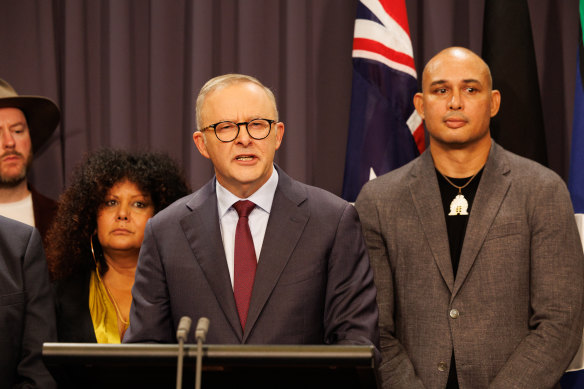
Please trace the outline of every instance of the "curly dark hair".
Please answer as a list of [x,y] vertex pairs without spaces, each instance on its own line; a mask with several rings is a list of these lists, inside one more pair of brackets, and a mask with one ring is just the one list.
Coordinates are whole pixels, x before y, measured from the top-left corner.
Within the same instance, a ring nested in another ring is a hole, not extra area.
[[[190,189],[186,182],[181,169],[167,154],[148,152],[133,152],[109,149],[103,149],[87,155],[74,171],[71,184],[59,198],[59,208],[54,222],[48,232],[46,253],[51,280],[57,280],[90,268],[95,268],[92,257],[90,241],[96,229],[98,208],[102,205],[109,190],[117,183],[126,179],[139,187],[142,192],[150,194],[154,207],[155,214],[176,200],[190,193]],[[102,271],[106,272],[107,268],[102,255],[98,255]],[[94,239],[94,248],[98,241]]]

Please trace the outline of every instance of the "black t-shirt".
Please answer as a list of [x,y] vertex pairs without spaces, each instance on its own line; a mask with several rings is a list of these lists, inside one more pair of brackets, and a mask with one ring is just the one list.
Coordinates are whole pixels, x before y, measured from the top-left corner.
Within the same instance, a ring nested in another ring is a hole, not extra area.
[[[457,271],[465,236],[466,228],[472,207],[473,202],[482,174],[482,168],[467,186],[461,189],[461,193],[468,203],[467,215],[449,215],[451,203],[459,193],[459,190],[449,183],[446,180],[439,171],[436,171],[444,209],[452,264],[454,277],[456,278]],[[470,177],[462,178],[455,178],[447,177],[451,182],[459,187],[465,185],[470,179]]]
[[[459,187],[463,186],[468,183],[468,185],[461,189],[461,193],[469,204],[466,210],[467,215],[458,214],[454,215],[449,215],[451,212],[451,203],[459,193],[459,189],[455,187],[446,180],[438,170],[436,170],[445,216],[454,277],[456,277],[458,267],[465,236],[468,219],[470,215],[474,198],[482,175],[483,170],[482,168],[470,182],[471,177],[461,178],[448,178],[453,184]],[[445,389],[459,389],[456,371],[455,357],[453,352],[451,359],[448,381]]]

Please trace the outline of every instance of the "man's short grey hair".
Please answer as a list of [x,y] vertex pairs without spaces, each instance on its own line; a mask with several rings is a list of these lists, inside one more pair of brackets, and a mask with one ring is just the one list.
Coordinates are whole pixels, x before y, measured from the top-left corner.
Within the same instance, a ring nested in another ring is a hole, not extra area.
[[275,96],[271,90],[254,77],[242,74],[230,74],[226,74],[212,78],[204,84],[199,93],[196,102],[196,116],[197,130],[203,129],[202,116],[202,110],[206,96],[210,93],[230,85],[238,83],[252,83],[257,85],[264,89],[268,97],[273,104],[276,117],[274,119],[278,122],[278,113]]

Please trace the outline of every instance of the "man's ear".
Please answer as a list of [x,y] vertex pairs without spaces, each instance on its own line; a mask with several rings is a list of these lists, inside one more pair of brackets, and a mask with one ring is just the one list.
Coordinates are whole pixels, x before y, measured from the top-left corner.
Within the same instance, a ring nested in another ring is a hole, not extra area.
[[276,124],[275,122],[276,140],[276,150],[278,150],[281,144],[283,137],[285,129],[284,123],[282,122],[277,122]]
[[197,148],[201,155],[210,160],[210,156],[207,149],[206,144],[205,135],[201,132],[196,130],[193,134],[193,140]]
[[414,105],[416,110],[420,116],[423,120],[425,119],[424,114],[424,112],[423,93],[419,92],[414,95],[413,100]]
[[497,90],[492,90],[491,93],[491,118],[495,116],[497,114],[500,107],[501,99],[501,93]]

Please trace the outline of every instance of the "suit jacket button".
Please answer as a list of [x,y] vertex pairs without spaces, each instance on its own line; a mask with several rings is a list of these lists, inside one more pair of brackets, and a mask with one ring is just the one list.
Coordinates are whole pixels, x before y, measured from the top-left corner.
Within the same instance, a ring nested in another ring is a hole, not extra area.
[[451,309],[449,313],[450,317],[454,319],[457,319],[459,316],[459,311],[456,309]]
[[438,365],[438,370],[442,372],[446,371],[448,367],[447,363],[445,362],[439,362]]

